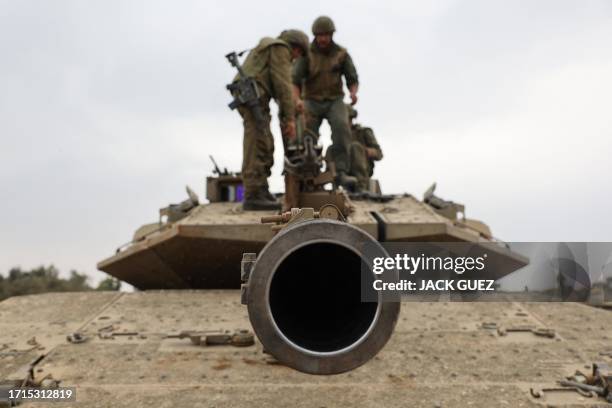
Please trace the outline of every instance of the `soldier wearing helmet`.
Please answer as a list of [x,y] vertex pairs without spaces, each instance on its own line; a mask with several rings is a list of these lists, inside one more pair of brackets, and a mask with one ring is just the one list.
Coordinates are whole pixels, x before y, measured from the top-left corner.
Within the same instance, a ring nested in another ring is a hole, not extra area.
[[242,67],[246,75],[255,79],[259,90],[264,119],[264,123],[258,123],[252,111],[244,106],[237,108],[243,120],[244,129],[242,174],[245,191],[243,206],[244,210],[269,210],[280,209],[280,204],[269,191],[268,181],[273,163],[274,142],[270,127],[270,118],[269,100],[274,99],[279,107],[279,117],[283,138],[294,139],[296,134],[295,121],[295,104],[291,78],[292,61],[308,52],[309,40],[306,34],[298,30],[285,30],[276,38],[265,37],[249,52]]
[[[350,152],[351,160],[349,174],[357,179],[357,191],[365,191],[369,189],[370,179],[373,174],[375,162],[383,159],[383,154],[372,129],[368,127],[364,127],[354,121],[359,113],[351,105],[347,105],[348,116],[351,127],[351,135]],[[326,158],[333,161],[334,159],[331,153]]]
[[[297,105],[298,110],[305,108],[306,112],[306,127],[317,135],[323,119],[327,119],[332,131],[332,145],[330,149],[335,161],[337,177],[336,184],[341,185],[351,190],[355,187],[356,179],[348,175],[350,168],[349,146],[351,138],[346,108],[343,101],[344,95],[342,77],[344,77],[350,96],[353,105],[357,102],[358,76],[352,60],[346,49],[337,44],[333,40],[335,25],[329,17],[321,16],[314,21],[312,29],[315,38],[310,46],[309,55],[305,58],[301,58],[294,64],[293,75],[294,92],[298,100]],[[300,99],[302,95],[305,100],[303,104]]]

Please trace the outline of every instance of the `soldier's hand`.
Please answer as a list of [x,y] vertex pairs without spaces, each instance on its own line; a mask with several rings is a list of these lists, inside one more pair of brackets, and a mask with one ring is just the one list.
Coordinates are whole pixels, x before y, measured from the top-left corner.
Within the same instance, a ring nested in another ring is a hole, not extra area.
[[304,112],[304,104],[303,100],[298,98],[297,100],[296,98],[295,104],[296,112],[300,114]]
[[355,105],[357,103],[358,99],[356,90],[350,92],[351,105]]
[[295,122],[296,121],[292,120],[285,123],[282,128],[282,132],[283,136],[287,138],[289,140],[294,140],[296,137],[296,127]]
[[377,156],[377,152],[375,148],[371,148],[370,147],[366,148],[366,155],[368,159],[371,159],[376,157]]

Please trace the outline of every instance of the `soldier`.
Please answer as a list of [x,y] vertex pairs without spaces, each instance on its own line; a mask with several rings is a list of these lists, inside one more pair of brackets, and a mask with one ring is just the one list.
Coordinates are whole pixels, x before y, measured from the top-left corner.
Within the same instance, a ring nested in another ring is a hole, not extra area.
[[305,100],[306,118],[306,127],[317,136],[323,119],[327,119],[332,131],[332,140],[331,153],[335,159],[337,177],[336,184],[352,189],[356,183],[356,179],[347,175],[350,161],[349,156],[350,129],[348,124],[346,107],[343,101],[344,93],[342,79],[343,75],[350,94],[351,101],[353,105],[357,102],[358,78],[356,70],[352,60],[346,49],[333,42],[333,35],[335,31],[334,23],[329,17],[321,16],[314,21],[312,29],[315,38],[311,45],[308,57],[299,59],[294,66],[293,75],[293,81],[298,110],[303,109],[304,103],[299,99],[303,93]]
[[[374,162],[382,159],[383,155],[382,151],[371,128],[362,126],[354,121],[358,113],[351,105],[347,105],[349,120],[351,127],[351,138],[350,151],[351,161],[349,174],[357,179],[356,191],[367,191],[369,188],[369,181],[374,169]],[[333,155],[329,151],[326,155],[327,160],[333,160]]]
[[245,191],[243,210],[269,210],[280,209],[280,204],[269,191],[268,181],[273,163],[274,142],[270,127],[270,115],[269,102],[272,97],[279,105],[279,118],[283,137],[290,139],[295,138],[295,105],[291,80],[292,61],[308,52],[309,40],[306,34],[298,30],[287,30],[282,32],[278,38],[265,37],[249,52],[242,67],[246,75],[255,79],[259,88],[263,117],[259,124],[254,114],[248,107],[242,105],[238,108],[243,120],[244,129],[242,174]]

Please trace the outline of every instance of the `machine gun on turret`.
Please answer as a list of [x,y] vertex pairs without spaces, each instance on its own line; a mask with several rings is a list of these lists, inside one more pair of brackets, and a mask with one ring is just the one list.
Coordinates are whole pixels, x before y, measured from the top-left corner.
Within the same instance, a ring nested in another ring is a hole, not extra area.
[[226,167],[225,167],[223,171],[221,171],[220,167],[219,167],[214,158],[212,155],[209,155],[209,157],[214,167],[213,170],[213,174],[215,174],[219,176],[228,176],[231,174],[230,173]]
[[213,165],[213,172],[214,176],[207,177],[206,182],[206,189],[207,199],[211,202],[238,202],[242,201],[244,192],[241,174],[237,172],[231,172],[225,166],[222,171],[211,154],[209,157]]
[[334,182],[335,176],[335,170],[333,166],[326,166],[326,170],[322,171],[324,162],[322,146],[316,144],[316,136],[304,126],[303,115],[298,116],[296,138],[292,141],[285,141],[285,156],[284,163],[285,191],[283,207],[284,211],[288,211],[292,208],[312,207],[317,209],[326,204],[332,204],[339,208],[346,217],[350,211],[350,202],[344,191],[338,190],[326,190],[324,186]]

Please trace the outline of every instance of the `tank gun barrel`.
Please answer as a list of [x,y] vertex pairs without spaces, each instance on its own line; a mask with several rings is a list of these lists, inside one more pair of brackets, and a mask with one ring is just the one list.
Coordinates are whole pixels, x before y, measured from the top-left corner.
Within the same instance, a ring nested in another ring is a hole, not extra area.
[[373,290],[371,283],[375,278],[371,270],[372,256],[386,256],[386,252],[378,242],[362,230],[344,222],[319,218],[287,225],[257,254],[244,254],[242,265],[243,303],[247,305],[250,321],[265,350],[282,363],[300,371],[313,374],[335,374],[351,370],[367,362],[381,350],[393,332],[400,309],[398,302],[383,302],[379,296],[376,302],[362,302],[363,290]]

